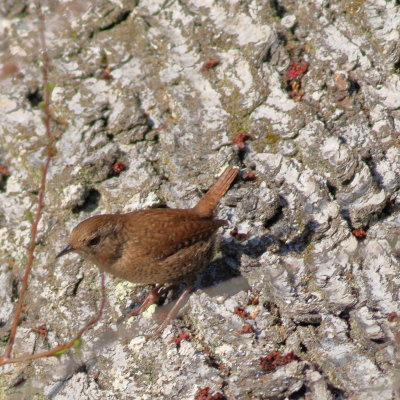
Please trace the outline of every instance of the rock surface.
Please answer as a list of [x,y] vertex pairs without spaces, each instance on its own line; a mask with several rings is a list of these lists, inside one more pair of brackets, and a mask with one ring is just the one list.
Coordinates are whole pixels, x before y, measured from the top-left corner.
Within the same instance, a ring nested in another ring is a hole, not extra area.
[[[192,207],[227,163],[241,166],[241,177],[222,200],[217,215],[230,223],[221,233],[220,249],[180,316],[159,338],[147,342],[144,336],[158,325],[147,315],[116,324],[125,309],[143,299],[147,289],[108,276],[106,316],[84,336],[83,346],[62,356],[0,368],[0,399],[13,399],[308,399],[390,399],[400,397],[400,272],[400,74],[400,4],[394,0],[310,0],[301,4],[288,0],[210,1],[144,1],[122,0],[87,2],[54,0],[45,8],[52,91],[52,126],[57,152],[50,167],[44,211],[25,311],[14,349],[16,354],[42,351],[69,340],[96,312],[100,296],[97,269],[73,255],[54,261],[75,224],[98,213],[128,212],[148,206]],[[0,3],[0,63],[0,329],[2,346],[6,343],[30,238],[30,224],[36,208],[46,142],[40,104],[42,98],[38,25],[34,6],[22,0]],[[31,330],[45,324],[47,337]]]

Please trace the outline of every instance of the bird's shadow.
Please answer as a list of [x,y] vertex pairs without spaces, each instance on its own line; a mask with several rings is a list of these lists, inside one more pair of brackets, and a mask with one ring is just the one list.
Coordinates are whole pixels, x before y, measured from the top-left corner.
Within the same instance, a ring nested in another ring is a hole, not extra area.
[[[246,279],[240,272],[242,254],[245,254],[254,260],[261,256],[271,245],[275,245],[275,253],[285,255],[292,251],[300,253],[310,244],[318,224],[314,221],[310,220],[300,233],[287,242],[272,234],[267,234],[256,237],[252,237],[242,243],[232,238],[223,238],[219,245],[220,252],[204,271],[200,273],[194,290],[200,289],[212,297],[222,295],[229,297],[243,290],[252,290]],[[90,370],[96,363],[96,354],[100,354],[107,347],[118,340],[129,340],[134,337],[142,335],[141,328],[137,324],[129,325],[121,324],[116,328],[107,328],[97,339],[92,347],[92,358],[86,361],[78,360],[73,355],[65,365],[65,373],[63,379],[56,383],[50,392],[49,398],[54,398],[65,386],[70,378],[76,373],[83,370]],[[168,304],[158,308],[157,314],[165,314],[182,292],[184,285],[180,285],[173,292],[168,295]],[[135,302],[134,306],[137,307],[139,303]]]
[[[291,252],[302,253],[312,241],[315,232],[319,225],[315,220],[309,220],[301,231],[289,241],[285,242],[279,237],[273,234],[267,234],[250,238],[243,242],[238,241],[233,238],[222,238],[219,244],[219,253],[207,267],[198,276],[193,291],[199,290],[203,291],[212,297],[222,295],[227,296],[231,296],[243,290],[252,290],[245,276],[241,275],[241,259],[243,254],[255,260],[259,258],[270,246],[274,245],[274,253],[285,256]],[[171,291],[164,296],[159,300],[158,305],[163,307],[157,309],[157,313],[164,313],[171,308],[186,287],[186,284],[181,284],[173,287]],[[131,305],[124,313],[119,322],[122,322],[136,307],[140,306],[140,301],[134,300]]]

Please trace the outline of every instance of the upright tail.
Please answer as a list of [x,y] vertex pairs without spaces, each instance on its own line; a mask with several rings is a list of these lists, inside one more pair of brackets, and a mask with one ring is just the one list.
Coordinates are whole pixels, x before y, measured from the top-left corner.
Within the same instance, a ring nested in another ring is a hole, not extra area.
[[200,217],[205,218],[213,216],[213,212],[219,201],[228,189],[236,177],[238,173],[238,168],[228,167],[217,180],[208,191],[200,200],[194,208],[194,210]]

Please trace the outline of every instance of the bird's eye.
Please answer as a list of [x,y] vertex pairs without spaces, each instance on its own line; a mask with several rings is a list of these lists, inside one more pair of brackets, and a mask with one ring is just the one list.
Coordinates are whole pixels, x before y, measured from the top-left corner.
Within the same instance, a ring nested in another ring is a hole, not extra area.
[[88,246],[93,246],[97,245],[100,241],[100,236],[97,236],[93,238],[88,242]]

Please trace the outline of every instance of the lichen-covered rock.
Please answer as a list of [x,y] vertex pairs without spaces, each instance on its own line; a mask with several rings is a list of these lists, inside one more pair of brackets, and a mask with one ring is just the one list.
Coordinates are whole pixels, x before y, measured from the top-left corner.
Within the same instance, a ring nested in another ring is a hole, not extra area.
[[[399,397],[400,265],[400,143],[399,46],[400,6],[396,0],[335,1],[313,0],[299,7],[296,1],[195,1],[177,2],[131,0],[86,2],[74,1],[45,3],[47,47],[50,56],[51,122],[55,154],[49,169],[44,207],[27,297],[14,348],[15,355],[46,350],[68,340],[97,312],[100,295],[97,270],[74,255],[55,261],[71,229],[84,218],[101,213],[120,213],[148,207],[192,207],[228,163],[241,166],[240,178],[222,200],[217,215],[230,223],[221,232],[216,258],[201,275],[196,289],[176,321],[157,338],[147,342],[144,336],[153,331],[166,308],[120,322],[121,314],[144,298],[147,288],[107,277],[106,288],[108,300],[103,319],[84,335],[82,346],[63,355],[0,368],[0,398],[105,399],[192,399],[204,392],[229,399],[390,399]],[[41,54],[38,44],[39,30],[35,6],[22,0],[0,3],[0,118],[0,342],[5,345],[26,260],[32,220],[36,212],[46,139],[42,113]]]

